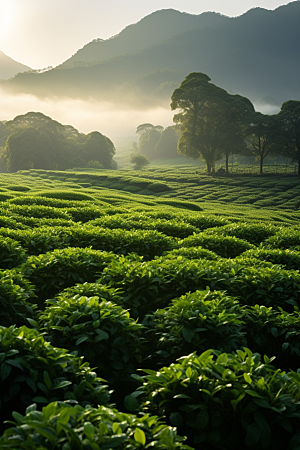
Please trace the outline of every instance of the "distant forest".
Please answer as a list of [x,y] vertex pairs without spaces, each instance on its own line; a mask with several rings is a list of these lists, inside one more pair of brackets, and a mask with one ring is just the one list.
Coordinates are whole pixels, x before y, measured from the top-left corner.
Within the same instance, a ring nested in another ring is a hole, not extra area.
[[70,168],[91,165],[98,168],[111,169],[116,168],[116,164],[113,159],[115,152],[115,147],[111,140],[97,131],[86,134],[81,133],[73,127],[69,125],[64,125],[39,112],[30,112],[24,115],[20,115],[10,121],[0,122],[0,171],[15,172],[19,170],[30,169],[51,169],[64,170]]
[[[260,173],[263,173],[263,166],[266,158],[271,155],[278,155],[286,157],[297,164],[297,172],[300,177],[300,101],[291,100],[284,102],[279,113],[275,115],[266,115],[256,111],[250,100],[244,96],[230,94],[225,90],[213,84],[206,74],[196,72],[188,75],[174,91],[171,98],[171,109],[175,111],[174,121],[176,125],[165,128],[149,123],[140,124],[136,131],[140,136],[139,145],[134,148],[135,153],[144,156],[147,165],[147,159],[173,159],[180,154],[194,159],[201,158],[206,164],[208,174],[215,174],[215,163],[225,157],[225,168],[219,170],[219,174],[229,174],[229,156],[234,155],[253,155],[260,164]],[[110,139],[97,131],[85,135],[69,125],[65,126],[41,113],[29,112],[10,121],[0,123],[0,162],[2,171],[14,172],[24,169],[56,169],[61,170],[77,167],[89,167],[107,169],[117,168],[113,157],[116,152],[114,145]]]

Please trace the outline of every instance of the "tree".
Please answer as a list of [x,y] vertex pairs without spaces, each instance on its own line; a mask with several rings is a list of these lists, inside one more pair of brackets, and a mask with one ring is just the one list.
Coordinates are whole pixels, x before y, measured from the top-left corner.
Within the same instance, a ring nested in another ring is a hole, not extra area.
[[[180,109],[179,113],[175,115],[173,121],[181,126],[181,132],[178,144],[178,152],[187,156],[195,159],[201,156],[206,163],[208,173],[215,172],[215,162],[225,154],[229,155],[230,150],[237,150],[238,145],[241,145],[242,128],[244,119],[252,112],[254,112],[254,108],[249,99],[236,95],[230,95],[224,90],[210,83],[210,78],[206,75],[202,73],[190,73],[177,89],[173,92],[171,100],[171,110]],[[228,156],[227,158],[227,171],[228,169]]]
[[103,167],[107,169],[112,168],[112,159],[115,153],[115,149],[114,145],[110,139],[98,132],[95,131],[88,134],[86,138],[85,147],[84,145],[85,162],[92,161],[98,161]]
[[5,157],[7,164],[7,168],[9,172],[15,172],[24,169],[49,169],[54,168],[51,159],[51,141],[47,134],[32,127],[29,127],[21,131],[17,131],[10,136],[7,141],[5,151]]
[[150,162],[146,156],[141,154],[132,154],[130,158],[130,162],[134,164],[134,169],[136,170],[140,170],[142,169],[150,163]]
[[177,151],[177,147],[179,136],[178,128],[174,126],[169,126],[163,130],[157,143],[155,149],[156,154],[158,158],[175,158],[179,156]]
[[281,135],[281,153],[290,158],[297,163],[298,168],[297,171],[299,177],[300,175],[300,101],[290,100],[282,104],[281,110],[277,116],[278,117]]
[[264,159],[269,155],[276,152],[278,148],[278,123],[276,120],[276,116],[271,116],[262,114],[256,111],[252,116],[246,132],[247,136],[248,146],[248,150],[258,158],[260,162],[260,173],[263,174],[263,167]]
[[157,125],[155,126],[149,123],[145,123],[138,126],[136,132],[138,134],[140,134],[139,145],[139,153],[146,155],[149,159],[153,159],[156,157],[155,148],[163,130],[163,126]]

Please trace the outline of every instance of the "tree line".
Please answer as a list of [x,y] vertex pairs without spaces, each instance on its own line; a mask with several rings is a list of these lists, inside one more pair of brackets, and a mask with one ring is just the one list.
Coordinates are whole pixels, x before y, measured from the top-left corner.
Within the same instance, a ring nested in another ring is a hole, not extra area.
[[2,171],[15,172],[19,170],[30,169],[50,169],[63,170],[75,167],[85,167],[89,165],[107,169],[116,168],[116,164],[113,160],[116,151],[113,143],[109,138],[96,131],[86,134],[81,133],[76,129],[69,125],[64,125],[39,112],[30,112],[24,115],[19,115],[10,121],[0,122],[0,166]]
[[179,153],[195,159],[201,157],[206,164],[208,173],[215,173],[215,162],[225,157],[226,163],[226,170],[228,174],[228,167],[229,155],[241,153],[255,155],[260,163],[260,173],[263,173],[263,164],[266,157],[270,155],[283,155],[297,163],[299,177],[300,175],[300,101],[290,100],[283,103],[280,112],[275,115],[266,115],[256,111],[250,100],[243,96],[230,94],[223,89],[214,85],[206,74],[200,73],[191,73],[184,80],[178,88],[174,90],[171,99],[171,110],[179,110],[173,119],[180,131],[177,147]]

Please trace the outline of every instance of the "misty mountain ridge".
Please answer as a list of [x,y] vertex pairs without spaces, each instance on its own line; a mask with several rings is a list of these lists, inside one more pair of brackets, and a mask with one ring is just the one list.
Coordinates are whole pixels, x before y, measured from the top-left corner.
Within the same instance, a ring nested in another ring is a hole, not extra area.
[[18,74],[26,71],[31,70],[31,68],[14,60],[8,56],[0,50],[0,80],[2,79],[6,80]]
[[10,91],[31,93],[41,97],[58,96],[77,98],[96,98],[121,104],[147,108],[158,105],[167,106],[173,91],[187,74],[194,71],[208,74],[214,83],[233,93],[238,93],[248,97],[253,101],[270,99],[270,104],[279,105],[289,99],[300,99],[299,75],[300,67],[300,36],[298,30],[300,15],[300,2],[296,1],[271,11],[260,8],[255,8],[236,18],[231,18],[215,13],[203,13],[198,16],[171,10],[158,11],[149,15],[136,24],[128,26],[118,35],[108,40],[89,43],[63,64],[52,70],[41,74],[21,74],[1,85]]

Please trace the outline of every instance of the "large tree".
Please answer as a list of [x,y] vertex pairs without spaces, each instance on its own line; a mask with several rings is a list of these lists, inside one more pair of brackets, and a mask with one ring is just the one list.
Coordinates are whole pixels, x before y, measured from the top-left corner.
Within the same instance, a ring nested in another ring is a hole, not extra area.
[[52,144],[50,139],[47,134],[32,127],[27,128],[22,130],[16,131],[8,138],[4,154],[7,164],[7,168],[9,172],[14,172],[23,169],[49,169],[54,168],[51,159],[51,154]]
[[[171,109],[175,110],[179,108],[180,112],[174,116],[174,122],[180,125],[181,129],[180,137],[178,143],[178,152],[190,157],[195,158],[201,157],[206,163],[208,173],[215,172],[215,162],[224,155],[228,155],[232,151],[237,151],[239,145],[243,145],[242,134],[242,127],[245,120],[248,115],[254,112],[254,108],[251,102],[246,98],[236,95],[230,95],[224,90],[210,83],[210,78],[206,75],[202,73],[190,73],[181,84],[173,93],[171,100]],[[228,169],[228,156],[227,157],[227,171]]]
[[279,137],[278,122],[276,119],[276,116],[265,115],[256,111],[250,118],[246,133],[247,135],[248,150],[260,161],[260,173],[263,174],[263,164],[266,157],[270,155],[278,152],[278,141]]
[[163,130],[157,143],[155,148],[156,156],[157,158],[164,159],[175,158],[179,156],[177,151],[177,147],[179,136],[179,132],[177,127],[173,126],[169,126]]
[[156,157],[155,147],[160,138],[161,134],[163,130],[163,127],[159,125],[154,125],[149,123],[145,123],[138,126],[136,132],[138,134],[140,134],[139,145],[139,152],[145,156],[150,159],[155,159]]
[[111,140],[107,137],[98,132],[90,132],[87,136],[84,148],[85,154],[86,163],[90,161],[98,161],[104,168],[108,169],[112,168],[112,159],[115,153],[115,149],[114,145]]
[[286,156],[291,158],[293,161],[297,162],[298,170],[297,168],[298,176],[300,176],[300,101],[291,100],[286,102],[282,104],[281,110],[278,115],[280,129],[281,135],[281,153]]

